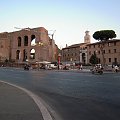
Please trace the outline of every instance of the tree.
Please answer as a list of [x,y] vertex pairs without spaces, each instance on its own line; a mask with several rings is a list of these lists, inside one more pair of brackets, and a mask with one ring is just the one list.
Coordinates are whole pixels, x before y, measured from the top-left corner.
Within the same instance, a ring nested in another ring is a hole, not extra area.
[[100,30],[102,31],[97,31],[93,34],[93,38],[96,40],[100,41],[101,42],[100,46],[101,44],[100,49],[102,54],[103,64],[104,66],[105,64],[104,51],[104,43],[109,40],[116,37],[115,31],[111,30]]
[[96,55],[97,54],[92,54],[89,60],[90,63],[93,64],[98,64],[98,59]]
[[99,41],[106,41],[116,37],[116,35],[114,31],[112,30],[100,30],[102,31],[97,31],[93,34],[93,38]]
[[5,63],[8,63],[9,60],[7,59],[5,59]]

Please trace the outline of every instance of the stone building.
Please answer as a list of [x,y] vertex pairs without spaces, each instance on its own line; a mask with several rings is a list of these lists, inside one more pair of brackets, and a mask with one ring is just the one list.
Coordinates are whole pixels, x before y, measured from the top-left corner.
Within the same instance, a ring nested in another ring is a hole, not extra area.
[[85,34],[84,39],[84,43],[75,44],[70,46],[66,46],[66,47],[62,49],[62,62],[67,62],[65,63],[73,62],[78,63],[87,64],[87,60],[88,62],[87,57],[87,44],[90,44],[91,39],[89,33],[89,31],[86,31]]
[[[102,42],[90,43],[91,39],[89,33],[89,31],[86,31],[85,34],[84,39],[84,43],[75,44],[70,46],[66,46],[66,47],[62,49],[62,61],[67,63],[68,62],[79,62],[84,64],[88,64],[90,63],[89,61],[92,54],[96,54],[96,57],[97,55],[99,61],[98,62],[102,64],[110,65],[115,64],[120,64],[120,39],[116,39],[105,41],[107,42]],[[103,49],[102,51],[101,49],[103,43]],[[103,50],[103,54],[102,53]]]
[[2,61],[9,60],[10,52],[10,45],[9,34],[6,32],[2,32],[4,33],[0,33],[0,61]]
[[55,44],[54,40],[49,37],[48,32],[44,27],[37,27],[39,28],[34,28],[32,29],[28,28],[22,29],[18,31],[7,33],[1,33],[0,36],[0,44],[1,42],[0,51],[0,55],[2,60],[8,59],[10,61],[14,61],[18,63],[22,63],[27,61],[28,62],[34,63],[34,62],[51,61],[49,62],[56,61],[55,58],[56,54],[56,49],[59,48]]
[[[109,40],[105,42],[98,42],[90,44],[87,45],[87,49],[88,53],[87,52],[88,56],[88,61],[87,61],[89,64],[89,60],[92,54],[96,54],[96,55],[99,59],[99,63],[104,64],[102,63],[109,65],[114,64],[112,63],[116,63],[120,64],[120,39],[112,39],[114,40]],[[103,55],[102,56],[101,46],[103,43],[103,49],[102,47],[103,51]],[[104,58],[104,62],[103,60]]]

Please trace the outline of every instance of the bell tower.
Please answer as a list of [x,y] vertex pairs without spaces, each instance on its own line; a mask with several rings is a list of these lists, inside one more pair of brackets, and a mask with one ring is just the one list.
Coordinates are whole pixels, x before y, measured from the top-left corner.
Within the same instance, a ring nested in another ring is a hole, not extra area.
[[84,42],[85,43],[91,43],[91,39],[89,33],[89,31],[85,31]]

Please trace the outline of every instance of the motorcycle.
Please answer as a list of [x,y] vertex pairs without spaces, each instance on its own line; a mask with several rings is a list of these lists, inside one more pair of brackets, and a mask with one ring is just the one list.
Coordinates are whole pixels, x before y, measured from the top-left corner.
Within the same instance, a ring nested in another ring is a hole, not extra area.
[[24,68],[24,70],[29,70],[29,65],[25,65]]
[[103,74],[103,67],[99,65],[95,66],[92,70],[91,68],[92,74],[93,74],[97,73],[101,75]]

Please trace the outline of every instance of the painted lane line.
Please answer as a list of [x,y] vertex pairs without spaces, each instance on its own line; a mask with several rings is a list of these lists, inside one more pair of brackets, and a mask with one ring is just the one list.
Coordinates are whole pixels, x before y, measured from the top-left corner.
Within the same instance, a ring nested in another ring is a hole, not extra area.
[[44,120],[53,120],[50,114],[47,109],[43,104],[41,101],[41,98],[30,91],[26,89],[21,87],[7,82],[0,80],[0,82],[2,82],[17,88],[23,91],[29,95],[34,101],[37,105],[42,114]]

